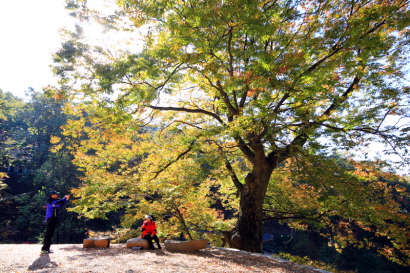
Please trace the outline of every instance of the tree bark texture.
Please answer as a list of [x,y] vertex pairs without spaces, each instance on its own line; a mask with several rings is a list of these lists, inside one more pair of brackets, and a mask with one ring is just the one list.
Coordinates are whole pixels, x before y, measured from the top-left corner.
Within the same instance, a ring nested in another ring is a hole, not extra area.
[[232,231],[224,233],[225,239],[229,245],[231,247],[246,251],[259,253],[263,253],[262,241],[263,243],[263,230],[262,226],[263,208],[264,199],[271,174],[273,169],[265,164],[265,166],[255,165],[253,171],[247,175],[246,180],[245,178],[246,183],[240,193],[240,208],[237,222]]

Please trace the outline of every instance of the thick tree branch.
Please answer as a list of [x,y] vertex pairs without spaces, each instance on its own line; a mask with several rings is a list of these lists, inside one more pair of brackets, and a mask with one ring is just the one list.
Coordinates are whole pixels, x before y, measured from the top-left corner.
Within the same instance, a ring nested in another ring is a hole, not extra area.
[[[301,132],[290,144],[286,146],[285,151],[280,153],[280,155],[278,158],[278,154],[273,152],[269,154],[270,163],[274,160],[281,162],[287,158],[291,155],[293,149],[297,147],[301,147],[307,142],[308,138],[307,130],[313,126],[317,126],[318,122],[310,122],[304,125],[305,128],[301,130]],[[358,84],[361,78],[356,75],[351,84],[342,95],[334,100],[332,104],[325,111],[321,116],[322,119],[327,117],[341,104],[346,101],[349,95],[356,89]],[[332,47],[333,51],[320,60],[315,63],[299,75],[295,82],[300,78],[305,75],[313,71],[325,61],[340,51],[344,47],[340,45],[336,47]],[[368,31],[359,38],[362,39],[368,35],[375,31],[387,22],[383,20]],[[280,107],[289,96],[289,92],[283,96],[281,100],[275,108],[274,113],[278,111]]]
[[223,120],[217,115],[214,113],[201,109],[191,109],[180,107],[165,107],[149,105],[149,106],[146,107],[156,110],[165,111],[188,112],[193,113],[198,113],[207,115],[212,117],[218,121],[219,123],[224,124]]
[[167,169],[170,166],[179,160],[184,156],[189,153],[192,149],[196,141],[197,140],[195,140],[191,142],[190,145],[187,150],[186,150],[180,154],[179,154],[175,160],[171,161],[167,164],[160,170],[156,172],[152,172],[156,175],[151,179],[156,179],[160,173],[161,173]]
[[306,219],[315,220],[319,219],[328,213],[332,211],[330,210],[320,213],[311,213],[291,212],[280,211],[274,210],[269,210],[265,209],[262,211],[273,213],[275,214],[275,216],[267,217],[262,220],[265,221],[275,220],[296,219]]
[[284,94],[284,95],[278,103],[273,111],[273,113],[278,113],[279,109],[287,99],[287,97],[288,99],[290,95],[291,94],[288,93]]
[[234,58],[232,52],[232,47],[233,31],[233,27],[229,27],[228,34],[229,32],[228,41],[228,47],[227,49],[229,57],[229,76],[232,77],[234,72],[233,64],[233,60]]
[[237,196],[239,196],[240,192],[242,192],[244,188],[244,186],[239,180],[232,166],[228,160],[224,157],[225,165],[234,184],[237,190]]
[[[180,67],[186,63],[181,63],[175,66],[175,67],[162,83],[157,86],[156,87],[151,84],[143,79],[144,78],[141,78],[141,82],[156,90],[156,91],[160,91],[171,79],[179,70]],[[134,85],[135,83],[132,82],[130,78],[130,75],[125,75],[125,77],[128,81],[129,82],[120,81],[120,83],[122,83],[130,85]],[[120,101],[130,95],[133,91],[131,90],[121,95],[118,99],[118,101]]]
[[244,141],[241,137],[237,136],[238,137],[234,137],[235,140],[238,144],[239,149],[240,149],[245,156],[250,162],[254,162],[255,155],[252,151]]
[[169,123],[169,124],[164,127],[166,128],[170,126],[170,125],[176,123],[180,123],[196,128],[200,130],[202,130],[204,129],[196,125],[180,120],[175,120]]
[[302,129],[302,132],[296,137],[294,139],[290,144],[286,147],[285,152],[283,155],[284,157],[280,160],[281,162],[289,157],[289,156],[293,151],[296,148],[300,148],[304,146],[308,139],[308,135],[306,132],[306,131],[308,128]]
[[[239,108],[243,108],[246,101],[246,97],[247,99],[248,92],[250,89],[249,85],[245,85],[245,89],[243,93],[242,94],[239,104],[238,108],[239,106]],[[239,109],[238,110],[239,112]]]
[[386,20],[382,20],[382,21],[375,25],[368,31],[359,38],[361,39],[374,32],[378,29],[385,24],[386,24]]
[[336,131],[342,131],[347,132],[354,131],[363,132],[369,134],[384,136],[386,136],[383,134],[389,131],[387,130],[379,130],[379,128],[364,127],[360,127],[349,129],[333,126],[322,123],[320,123],[312,122],[311,124],[322,126],[332,129]]
[[237,196],[239,196],[239,193],[243,190],[244,186],[239,180],[232,166],[227,158],[225,157],[224,152],[220,144],[217,142],[213,140],[208,140],[208,142],[211,142],[215,144],[218,148],[220,152],[221,156],[224,160],[225,166],[228,171],[231,178],[237,190]]
[[[325,61],[340,51],[344,48],[343,45],[339,45],[340,40],[339,40],[336,45],[332,47],[333,51],[312,65],[298,76],[295,82],[303,76],[313,71],[314,70]],[[382,20],[382,21],[375,25],[361,36],[360,35],[359,40],[363,39],[364,38],[370,34],[374,32],[385,24],[386,24],[386,20]]]
[[360,77],[359,79],[356,75],[355,77],[350,85],[342,95],[334,100],[334,102],[328,108],[321,116],[322,118],[324,117],[328,117],[332,112],[337,107],[341,104],[346,101],[349,95],[356,89],[359,82],[360,82]]
[[183,227],[183,230],[186,231],[187,234],[190,240],[193,240],[193,238],[191,234],[187,224],[186,223],[185,218],[178,205],[173,201],[171,201],[171,206],[172,210],[167,210],[170,212],[179,220]]
[[28,193],[24,193],[12,196],[6,197],[0,199],[0,202],[3,202],[18,198],[31,193],[33,192],[26,192]]
[[217,90],[221,96],[225,104],[229,110],[230,111],[230,115],[228,115],[228,121],[233,121],[233,115],[237,115],[239,113],[237,109],[232,105],[229,99],[228,95],[223,89],[223,87],[220,81],[218,80],[215,85],[210,78],[203,74],[201,75],[208,81],[209,85]]
[[[308,135],[307,131],[313,127],[321,123],[314,121],[315,122],[310,122],[303,124],[300,134],[294,138],[294,139],[291,143],[287,145],[283,152],[278,155],[273,152],[269,155],[270,161],[275,160],[281,162],[290,157],[295,148],[302,147],[308,140],[309,135]],[[346,101],[349,95],[356,89],[360,79],[356,76],[353,80],[351,84],[341,96],[335,99],[333,103],[328,108],[321,116],[321,118],[325,118],[329,116],[339,105]]]
[[232,105],[229,99],[229,97],[228,95],[223,89],[221,82],[218,79],[217,84],[217,86],[220,93],[226,106],[227,106],[232,116],[233,115],[237,115],[238,113],[237,109]]
[[313,71],[314,70],[325,61],[336,54],[337,53],[343,48],[341,47],[337,47],[330,53],[312,65],[303,72],[296,78],[295,82],[302,77],[307,74]]

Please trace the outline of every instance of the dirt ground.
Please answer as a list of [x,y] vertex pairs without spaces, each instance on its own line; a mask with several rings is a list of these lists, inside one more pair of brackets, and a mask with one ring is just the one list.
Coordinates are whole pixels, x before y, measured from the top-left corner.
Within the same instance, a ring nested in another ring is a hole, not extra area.
[[208,248],[195,252],[176,253],[163,250],[141,250],[127,249],[124,244],[113,244],[108,248],[84,248],[80,245],[52,245],[53,253],[40,255],[41,245],[17,244],[0,244],[0,272],[99,272],[124,272],[128,273],[141,272],[245,272],[276,272],[287,273],[294,272],[309,273],[326,272],[326,271],[299,265],[274,257],[222,248]]

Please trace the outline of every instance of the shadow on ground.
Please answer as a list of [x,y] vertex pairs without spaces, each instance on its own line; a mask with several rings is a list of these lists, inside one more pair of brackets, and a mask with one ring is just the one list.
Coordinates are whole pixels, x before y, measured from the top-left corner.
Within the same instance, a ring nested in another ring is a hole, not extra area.
[[44,255],[40,255],[28,268],[28,270],[32,271],[33,270],[48,268],[48,269],[57,268],[58,266],[55,262],[51,261],[49,254],[42,254]]

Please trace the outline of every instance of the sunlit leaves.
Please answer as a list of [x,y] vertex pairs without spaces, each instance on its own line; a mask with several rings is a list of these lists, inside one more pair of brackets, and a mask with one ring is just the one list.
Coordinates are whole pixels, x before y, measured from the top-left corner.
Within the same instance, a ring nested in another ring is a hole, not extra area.
[[[130,194],[144,194],[153,189],[170,198],[169,204],[175,203],[174,213],[181,213],[180,201],[188,207],[190,200],[182,194],[192,187],[196,189],[192,196],[204,196],[204,191],[194,183],[216,187],[222,197],[236,206],[235,193],[243,197],[248,191],[260,201],[268,185],[271,173],[282,163],[293,158],[292,165],[285,171],[305,170],[304,165],[316,168],[315,175],[322,176],[319,166],[311,166],[309,161],[298,161],[299,153],[315,154],[327,144],[327,152],[338,150],[355,150],[374,141],[387,143],[406,160],[407,123],[388,124],[389,118],[399,115],[408,120],[407,82],[403,81],[403,63],[407,61],[409,13],[408,3],[404,1],[249,1],[245,0],[223,1],[130,1],[117,1],[119,11],[108,20],[115,28],[129,23],[129,28],[140,34],[138,43],[131,39],[114,46],[87,46],[87,37],[74,32],[67,37],[75,51],[66,48],[60,55],[74,56],[74,61],[55,65],[65,81],[63,92],[82,98],[85,110],[92,111],[89,124],[81,120],[71,121],[67,126],[67,134],[71,134],[77,154],[76,164],[87,170],[91,165],[103,169],[97,180],[103,178],[104,170],[127,180],[123,187]],[[355,198],[351,189],[360,184],[342,182],[356,179],[354,174],[343,172],[343,176],[334,179],[336,169],[330,166],[322,184],[315,184],[310,180],[299,185],[283,172],[284,183],[271,184],[278,206],[293,205],[285,196],[297,192],[304,193],[312,202],[305,202],[300,209],[309,215],[319,208],[318,214],[337,214],[332,208],[337,204],[342,208],[346,217],[355,213],[349,210],[351,203],[340,198]],[[250,218],[262,208],[252,206],[259,201],[254,200],[237,215]],[[84,20],[90,11],[79,5],[78,12]],[[151,132],[143,132],[137,126],[151,124]],[[373,212],[369,204],[360,217]],[[249,250],[260,251],[256,240]],[[86,179],[91,179],[95,173],[91,169]],[[294,198],[302,205],[302,195]],[[317,191],[324,185],[330,185],[325,190]],[[158,201],[151,195],[151,205]],[[312,178],[300,174],[304,181]],[[108,191],[120,204],[116,195]],[[246,239],[248,231],[240,235]],[[122,180],[111,176],[112,181]],[[252,245],[247,239],[245,246]],[[393,207],[384,207],[389,212]]]
[[[229,224],[223,221],[212,206],[218,199],[225,203],[228,198],[217,195],[211,188],[221,184],[214,179],[226,180],[225,177],[218,178],[216,161],[220,161],[217,154],[211,163],[206,154],[200,156],[197,143],[202,140],[188,134],[182,134],[179,129],[170,127],[168,131],[159,130],[153,127],[143,128],[133,121],[118,123],[108,120],[104,121],[95,115],[88,104],[88,114],[75,120],[71,120],[64,128],[66,137],[72,141],[70,148],[75,156],[74,162],[84,173],[83,182],[78,189],[73,189],[74,196],[78,198],[75,202],[76,206],[73,210],[88,218],[105,218],[110,211],[124,210],[122,221],[123,225],[127,227],[131,226],[148,213],[154,214],[158,219],[158,227],[164,229],[159,232],[164,236],[178,236],[182,231],[191,238],[196,238],[215,229],[226,229]],[[81,107],[69,108],[81,112]],[[233,204],[227,204],[226,208],[232,208]],[[57,137],[54,142],[58,141]]]

